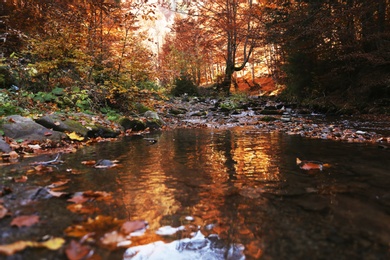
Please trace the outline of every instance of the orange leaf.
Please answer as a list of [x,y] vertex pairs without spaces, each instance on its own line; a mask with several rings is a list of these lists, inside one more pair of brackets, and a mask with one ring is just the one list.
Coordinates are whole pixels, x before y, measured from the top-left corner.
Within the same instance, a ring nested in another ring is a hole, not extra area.
[[50,185],[46,187],[50,188],[53,188],[61,186],[66,184],[71,180],[69,179],[64,179],[66,180],[56,181],[58,182],[54,182]]
[[18,178],[14,178],[14,181],[17,183],[22,183],[26,182],[28,178],[26,177],[28,176],[22,176]]
[[67,256],[69,260],[78,260],[85,259],[85,257],[89,254],[90,250],[91,250],[89,246],[85,246],[74,240],[72,240],[65,250]]
[[309,162],[307,162],[303,163],[300,167],[301,169],[306,170],[322,170],[323,167],[322,164]]
[[16,226],[20,227],[24,226],[28,227],[33,225],[39,222],[39,216],[33,215],[29,215],[31,216],[20,216],[13,219],[11,223],[11,226]]
[[68,205],[67,208],[69,210],[72,212],[82,214],[91,214],[99,211],[99,209],[92,206],[85,205],[81,204],[70,204],[72,205]]
[[87,161],[82,161],[81,163],[85,165],[95,165],[96,163],[96,161],[94,160],[91,160]]

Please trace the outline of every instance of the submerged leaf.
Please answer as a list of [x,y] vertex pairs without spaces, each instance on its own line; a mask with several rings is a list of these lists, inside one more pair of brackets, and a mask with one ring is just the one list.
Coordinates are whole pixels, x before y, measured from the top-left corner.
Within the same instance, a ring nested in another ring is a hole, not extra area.
[[125,234],[129,234],[133,232],[138,230],[145,229],[148,224],[146,221],[143,221],[137,220],[135,221],[128,221],[122,224],[121,228],[121,232]]
[[13,219],[11,223],[11,226],[16,226],[20,227],[24,226],[28,227],[33,225],[39,222],[39,216],[34,215],[30,215],[28,216],[20,216]]
[[4,245],[0,245],[0,253],[4,254],[9,256],[15,254],[15,253],[23,250],[27,247],[42,247],[46,248],[50,250],[57,250],[62,247],[62,246],[65,242],[66,241],[62,238],[53,238],[51,239],[43,242],[27,241],[20,241],[10,244]]
[[6,245],[0,245],[0,253],[4,254],[9,256],[12,255],[17,252],[20,251],[24,250],[25,248],[31,244],[31,242],[27,241],[19,241],[14,243]]
[[83,245],[78,242],[74,240],[72,240],[65,250],[65,252],[69,260],[78,260],[85,259],[88,254],[90,253],[91,249],[89,246]]
[[0,205],[0,219],[4,218],[6,216],[8,212],[7,208],[6,208],[2,205]]

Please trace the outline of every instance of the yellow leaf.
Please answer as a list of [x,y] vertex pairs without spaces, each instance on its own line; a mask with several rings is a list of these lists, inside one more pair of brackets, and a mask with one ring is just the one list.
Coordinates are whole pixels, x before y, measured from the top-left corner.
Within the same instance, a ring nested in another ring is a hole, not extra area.
[[67,133],[67,136],[72,140],[83,141],[84,139],[85,138],[79,135],[75,132],[71,132],[73,133]]
[[56,250],[62,247],[62,246],[65,242],[66,241],[62,238],[52,238],[52,239],[39,243],[39,246],[44,247],[45,247],[50,250]]
[[15,254],[15,253],[23,250],[27,247],[44,247],[50,250],[56,250],[62,247],[62,246],[65,242],[66,241],[62,238],[53,238],[51,239],[43,242],[25,241],[19,241],[11,244],[5,245],[0,245],[0,253],[4,254],[9,256]]

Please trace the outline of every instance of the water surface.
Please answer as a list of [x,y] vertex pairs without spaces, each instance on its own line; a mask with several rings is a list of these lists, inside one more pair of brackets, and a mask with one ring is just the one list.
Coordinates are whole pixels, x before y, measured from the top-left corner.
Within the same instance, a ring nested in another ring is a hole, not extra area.
[[[235,128],[228,130],[194,129],[179,129],[147,136],[156,139],[158,143],[152,144],[141,138],[126,138],[110,143],[100,143],[63,156],[65,163],[57,170],[66,176],[65,169],[73,169],[81,174],[67,176],[73,179],[68,191],[96,190],[113,192],[116,201],[102,209],[101,214],[109,214],[119,218],[148,220],[149,227],[143,236],[133,239],[131,246],[147,245],[157,241],[166,243],[192,237],[197,231],[206,237],[216,238],[218,246],[208,243],[208,250],[237,247],[247,259],[390,259],[390,153],[371,144],[353,144],[321,140],[315,140],[275,133],[266,133],[254,128]],[[322,171],[303,171],[295,164],[296,158],[320,161],[332,165]],[[116,159],[120,162],[118,167],[109,169],[95,169],[80,162],[95,159]],[[158,230],[166,226],[183,228],[172,235],[161,235]],[[241,259],[239,254],[232,254],[230,259]],[[48,179],[37,177],[36,182],[41,183]],[[224,251],[221,260],[230,255]]]

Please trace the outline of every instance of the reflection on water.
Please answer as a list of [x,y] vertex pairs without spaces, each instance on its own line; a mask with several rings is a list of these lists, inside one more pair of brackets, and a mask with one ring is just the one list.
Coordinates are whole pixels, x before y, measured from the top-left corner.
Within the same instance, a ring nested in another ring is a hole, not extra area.
[[[129,140],[111,145],[109,155],[118,157],[123,166],[117,170],[117,180],[121,202],[130,219],[146,219],[150,225],[144,236],[133,241],[133,247],[160,241],[170,242],[175,239],[188,238],[199,229],[205,236],[215,235],[228,244],[242,244],[245,248],[244,252],[247,259],[300,259],[308,257],[312,259],[345,258],[386,258],[389,254],[390,228],[390,185],[388,152],[370,145],[348,144],[317,140],[309,140],[278,134],[267,134],[248,129],[217,131],[194,129],[183,129],[152,136],[159,141],[153,145],[146,144],[144,140]],[[304,172],[295,165],[295,157],[331,163],[332,167],[321,172]],[[155,233],[161,226],[186,227],[172,236],[160,236]],[[185,216],[191,216],[194,220],[188,221]]]
[[[146,245],[163,245],[158,250],[170,250],[174,244],[174,254],[181,254],[184,245],[197,233],[205,236],[201,242],[205,253],[216,256],[208,259],[221,259],[218,252],[222,248],[231,248],[235,245],[241,245],[246,259],[390,259],[390,170],[389,150],[380,150],[375,145],[341,143],[322,140],[314,140],[274,133],[265,133],[252,128],[238,128],[229,130],[189,129],[180,129],[152,135],[158,142],[152,145],[141,138],[126,138],[116,142],[104,143],[82,149],[76,153],[63,155],[64,169],[71,168],[79,174],[66,177],[72,178],[70,192],[93,190],[112,192],[116,200],[98,214],[109,214],[114,217],[147,220],[150,226],[142,236],[132,238],[133,253]],[[315,172],[307,172],[298,168],[295,162],[296,157],[329,163],[331,167]],[[97,169],[81,164],[81,161],[94,159],[119,159],[120,167],[108,169]],[[162,227],[173,230],[172,234],[161,233]],[[201,251],[189,253],[196,258]],[[230,259],[240,259],[240,255],[233,255]],[[228,250],[224,250],[222,259],[226,258]]]

